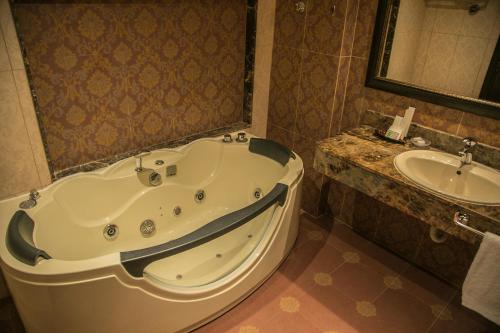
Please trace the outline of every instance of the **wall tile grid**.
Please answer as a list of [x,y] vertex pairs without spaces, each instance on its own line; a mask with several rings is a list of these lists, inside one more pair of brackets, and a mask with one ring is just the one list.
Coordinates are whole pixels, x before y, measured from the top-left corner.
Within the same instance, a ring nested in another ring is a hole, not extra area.
[[32,81],[38,97],[41,122],[45,131],[49,155],[55,171],[125,152],[136,150],[196,133],[227,126],[242,120],[243,88],[245,61],[245,28],[246,2],[238,0],[220,2],[202,1],[131,4],[59,4],[21,3],[16,5],[16,15],[30,65]]
[[433,89],[470,97],[478,98],[500,31],[500,0],[490,1],[486,7],[474,15],[469,15],[466,10],[427,7],[424,0],[401,0],[400,2],[387,77],[395,80],[407,82]]
[[37,188],[50,184],[51,180],[39,129],[22,60],[8,1],[2,0],[0,4],[0,134],[0,150],[1,154],[0,163],[0,199],[12,196],[26,192],[33,188]]
[[295,1],[278,1],[276,9],[275,35],[272,65],[267,136],[291,147],[302,157],[305,165],[303,208],[314,215],[321,213],[320,198],[327,196],[328,180],[314,170],[312,166],[316,141],[335,134],[357,121],[357,115],[348,115],[343,119],[344,105],[359,104],[360,100],[354,94],[344,101],[345,91],[348,85],[362,85],[363,64],[360,70],[349,73],[354,32],[358,1],[307,0],[305,11],[301,13],[296,10]]
[[478,97],[500,33],[500,0],[489,1],[487,7],[474,15],[469,15],[466,10],[437,8],[426,8],[425,13],[424,25],[419,38],[419,46],[415,56],[420,60],[415,66],[411,82],[416,84],[465,96]]

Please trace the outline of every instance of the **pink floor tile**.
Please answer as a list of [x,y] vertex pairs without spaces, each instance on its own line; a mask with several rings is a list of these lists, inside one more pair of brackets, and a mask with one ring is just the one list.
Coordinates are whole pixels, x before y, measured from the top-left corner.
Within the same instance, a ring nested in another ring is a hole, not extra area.
[[387,287],[384,283],[384,276],[379,273],[360,264],[356,264],[346,263],[332,273],[333,286],[349,297],[354,300],[367,300],[372,301],[384,291]]
[[464,307],[460,304],[461,300],[458,294],[453,301],[435,322],[429,332],[432,333],[468,333],[472,332],[477,333],[491,333],[500,332],[500,327],[489,321],[475,312]]
[[[331,332],[348,333],[354,332],[367,333],[393,333],[429,332],[435,333],[486,332],[499,332],[498,327],[474,313],[460,306],[456,290],[430,275],[408,264],[399,258],[354,233],[346,226],[336,225],[329,231],[324,220],[315,220],[308,216],[302,216],[299,240],[295,245],[292,253],[276,272],[254,293],[229,312],[198,330],[197,332],[282,333],[294,332],[301,333]],[[449,304],[455,294],[455,302]]]
[[449,303],[453,297],[458,291],[454,288],[446,283],[421,270],[416,267],[412,266],[400,276],[402,283],[402,290],[428,305],[433,305],[437,304],[441,305],[445,305]]
[[402,332],[413,332],[417,333],[424,332],[432,325],[436,318],[430,306],[426,304],[406,293],[399,290],[393,290],[389,289],[374,303],[376,307],[377,311],[376,321],[378,326],[387,328],[389,330],[394,330]]
[[301,284],[305,287],[305,286],[314,284],[314,278],[315,274],[323,272],[328,273],[337,268],[345,262],[341,254],[334,248],[327,244],[323,244],[319,247],[316,243],[309,246],[307,244],[294,251],[294,255],[281,266],[279,270],[283,275],[287,276],[290,281]]
[[361,264],[368,266],[381,274],[398,274],[408,268],[409,264],[405,261],[375,244],[355,233],[350,229],[348,227],[341,224],[335,224],[326,242],[339,250],[340,252],[353,251],[357,252],[361,258]]
[[314,326],[323,331],[352,332],[357,332],[356,323],[355,302],[331,286],[317,286],[308,292],[308,299],[303,301],[306,305],[300,314],[306,319],[310,321]]

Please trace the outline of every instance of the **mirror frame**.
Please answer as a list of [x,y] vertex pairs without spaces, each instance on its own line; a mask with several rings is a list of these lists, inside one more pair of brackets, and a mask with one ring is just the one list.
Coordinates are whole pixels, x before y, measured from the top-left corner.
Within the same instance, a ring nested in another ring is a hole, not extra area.
[[483,116],[500,120],[500,105],[496,103],[467,97],[440,92],[436,90],[428,89],[407,83],[389,79],[378,76],[378,71],[379,65],[382,59],[384,49],[383,42],[385,40],[386,26],[386,19],[393,0],[379,0],[369,60],[365,85],[369,87],[401,95],[431,103],[448,107]]

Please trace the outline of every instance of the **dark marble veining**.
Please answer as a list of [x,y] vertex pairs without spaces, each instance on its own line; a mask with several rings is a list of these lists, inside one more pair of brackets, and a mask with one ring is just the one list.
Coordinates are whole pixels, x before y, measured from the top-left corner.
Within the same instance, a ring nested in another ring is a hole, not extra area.
[[458,226],[453,223],[453,216],[456,211],[468,212],[471,217],[470,226],[482,231],[488,231],[500,234],[500,207],[470,204],[447,198],[441,197],[424,190],[402,176],[395,168],[393,162],[395,156],[412,148],[407,145],[389,143],[374,136],[372,127],[364,126],[348,132],[320,141],[316,149],[314,168],[325,175],[345,184],[407,214],[471,243],[475,243],[479,240],[478,236]]
[[189,143],[195,140],[206,137],[215,137],[223,134],[248,129],[250,124],[244,123],[238,123],[231,126],[221,128],[213,130],[207,132],[199,133],[173,141],[170,141],[151,146],[146,149],[142,149],[131,151],[125,153],[112,156],[107,158],[62,170],[54,174],[53,181],[79,172],[87,172],[94,171],[98,169],[106,167],[121,160],[138,154],[144,151],[150,151],[163,148],[175,148]]
[[[457,152],[463,148],[462,137],[454,135],[414,123],[412,123],[408,133],[409,137],[417,137],[419,136],[431,141],[431,147],[453,154],[457,154]],[[473,160],[497,169],[500,169],[500,149],[495,147],[478,142],[473,151]],[[394,117],[376,112],[368,110],[363,113],[360,123],[377,128],[387,129],[392,124]]]

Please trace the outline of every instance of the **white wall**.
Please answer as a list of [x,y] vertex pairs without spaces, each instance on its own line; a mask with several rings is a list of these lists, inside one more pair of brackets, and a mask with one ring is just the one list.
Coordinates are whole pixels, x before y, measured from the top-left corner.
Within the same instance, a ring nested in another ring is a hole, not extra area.
[[424,87],[470,97],[478,98],[500,31],[500,0],[490,0],[487,7],[474,15],[470,15],[466,9],[429,8],[425,6],[425,0],[401,0],[387,77],[395,80],[413,83]]
[[389,65],[387,75],[387,77],[396,80],[406,82],[411,82],[420,37],[423,26],[425,13],[426,9],[424,0],[401,0],[398,15]]
[[428,8],[426,12],[424,28],[421,34],[417,56],[421,61],[417,63],[413,75],[413,80],[415,84],[469,97],[478,97],[500,32],[500,0],[490,0],[488,6],[474,15],[469,15],[467,11],[462,9],[446,9]]

